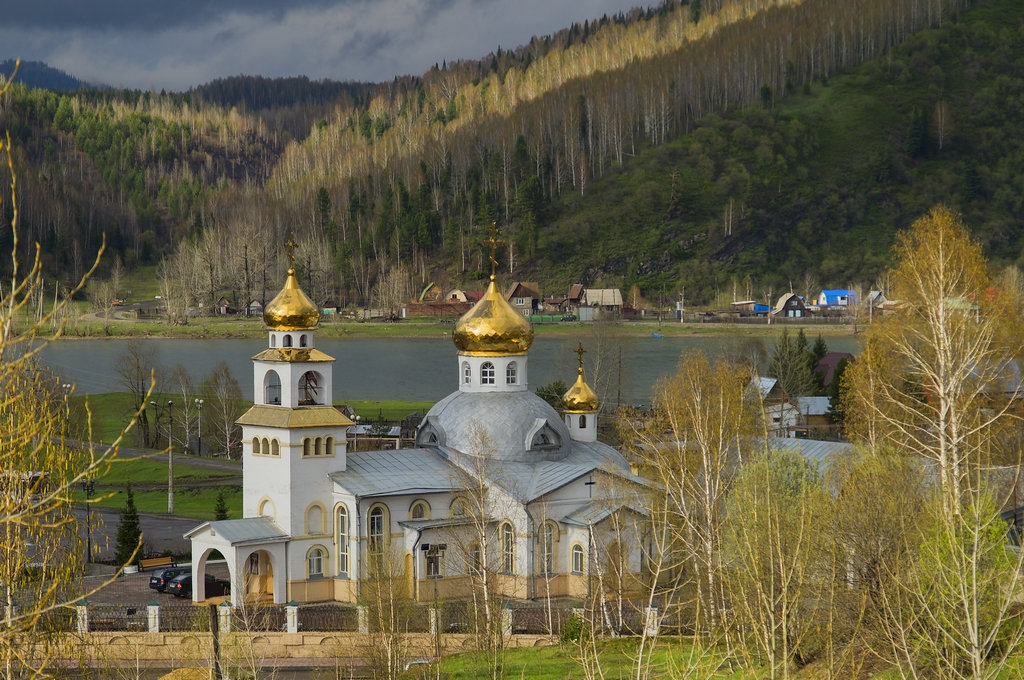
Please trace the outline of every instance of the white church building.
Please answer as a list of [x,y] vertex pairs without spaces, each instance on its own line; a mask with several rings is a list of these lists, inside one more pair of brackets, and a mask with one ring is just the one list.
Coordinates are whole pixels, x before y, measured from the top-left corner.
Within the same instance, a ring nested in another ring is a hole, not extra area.
[[533,328],[499,293],[494,274],[481,300],[457,322],[453,332],[456,355],[451,368],[458,389],[436,404],[421,421],[413,449],[348,452],[345,433],[354,423],[333,406],[333,359],[315,347],[319,311],[298,286],[292,269],[282,290],[264,311],[269,346],[253,358],[254,404],[239,420],[243,433],[243,518],[203,523],[185,535],[192,541],[194,601],[204,601],[206,562],[215,550],[227,559],[234,605],[251,601],[296,602],[326,601],[357,602],[365,583],[384,574],[403,580],[409,596],[419,600],[466,597],[487,574],[487,587],[502,598],[527,599],[544,596],[586,597],[594,586],[590,571],[601,569],[610,554],[620,561],[622,574],[640,572],[641,550],[634,534],[624,540],[620,519],[638,516],[639,500],[624,501],[650,484],[631,473],[628,463],[615,449],[597,440],[598,397],[584,379],[582,346],[576,382],[563,397],[564,416],[528,389],[528,351],[533,339]]

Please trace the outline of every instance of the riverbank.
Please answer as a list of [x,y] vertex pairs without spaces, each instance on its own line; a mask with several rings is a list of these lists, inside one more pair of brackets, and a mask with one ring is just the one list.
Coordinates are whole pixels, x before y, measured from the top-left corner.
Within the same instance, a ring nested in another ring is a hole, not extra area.
[[[787,328],[792,335],[802,329],[810,337],[830,337],[853,336],[863,332],[865,324],[796,322],[791,320],[774,320],[769,324],[762,320],[753,323],[727,322],[678,322],[674,320],[644,320],[638,321],[569,322],[539,323],[533,326],[536,335],[557,337],[599,333],[617,337],[650,337],[655,334],[664,337],[775,337]],[[157,320],[111,319],[107,322],[91,315],[68,322],[61,336],[70,339],[148,337],[198,339],[255,339],[265,337],[266,330],[261,317],[206,317],[189,319],[185,324],[173,325]],[[341,320],[324,316],[317,332],[320,338],[433,338],[450,336],[454,325],[453,319],[415,318],[392,322]]]

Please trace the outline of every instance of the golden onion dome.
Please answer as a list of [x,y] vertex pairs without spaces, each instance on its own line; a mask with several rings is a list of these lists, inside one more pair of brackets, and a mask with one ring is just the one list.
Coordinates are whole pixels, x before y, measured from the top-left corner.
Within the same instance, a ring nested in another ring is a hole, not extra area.
[[530,323],[510,305],[498,291],[493,273],[488,287],[481,299],[465,314],[457,322],[453,332],[453,341],[460,353],[475,355],[497,355],[522,354],[527,351],[532,343],[534,334]]
[[562,404],[565,411],[574,412],[596,412],[600,406],[599,398],[586,382],[584,378],[582,365],[578,370],[578,376],[576,382],[562,397]]
[[294,269],[288,269],[288,277],[284,287],[266,307],[263,315],[266,326],[272,330],[282,331],[305,330],[311,330],[317,327],[320,315],[320,311],[305,294],[298,285],[295,276]]

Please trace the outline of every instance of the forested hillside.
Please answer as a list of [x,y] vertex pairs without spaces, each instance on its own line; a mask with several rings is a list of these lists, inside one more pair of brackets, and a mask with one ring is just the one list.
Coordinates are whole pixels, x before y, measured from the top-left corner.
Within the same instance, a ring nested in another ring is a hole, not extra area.
[[540,281],[545,292],[563,291],[571,282],[638,288],[651,298],[685,293],[688,301],[711,304],[718,294],[761,298],[770,291],[871,283],[884,268],[892,235],[940,199],[955,204],[1001,263],[1014,262],[1020,253],[1014,121],[1020,120],[1022,10],[1009,0],[752,0],[745,2],[668,3],[657,10],[607,17],[478,61],[439,65],[422,76],[373,85],[317,83],[291,78],[277,94],[264,79],[229,79],[185,94],[103,93],[70,96],[18,89],[3,105],[3,117],[25,149],[20,179],[23,225],[53,256],[53,266],[67,268],[105,232],[125,262],[152,262],[167,254],[168,290],[186,306],[228,290],[241,300],[264,288],[264,271],[278,279],[279,244],[295,229],[304,284],[319,301],[366,302],[375,294],[405,294],[420,282],[472,283],[486,267],[481,235],[495,219],[510,245],[502,259],[508,277]]

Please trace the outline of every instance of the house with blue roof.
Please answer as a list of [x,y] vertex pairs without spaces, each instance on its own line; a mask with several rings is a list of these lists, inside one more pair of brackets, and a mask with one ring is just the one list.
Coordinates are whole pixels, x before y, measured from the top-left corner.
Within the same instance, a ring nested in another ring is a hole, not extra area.
[[820,307],[852,307],[859,304],[859,299],[857,291],[850,289],[823,289],[816,298],[815,304]]

